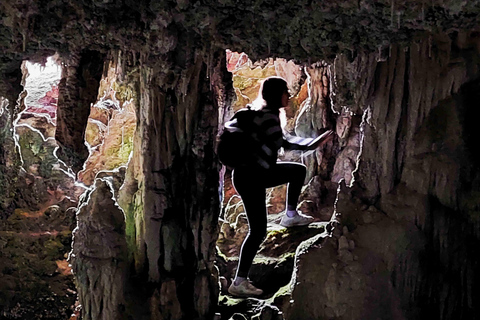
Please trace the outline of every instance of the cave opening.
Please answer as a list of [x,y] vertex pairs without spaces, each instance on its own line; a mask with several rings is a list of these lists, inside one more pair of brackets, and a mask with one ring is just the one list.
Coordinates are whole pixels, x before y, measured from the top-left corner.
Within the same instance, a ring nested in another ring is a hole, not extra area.
[[22,67],[24,89],[17,102],[18,113],[13,121],[13,137],[18,155],[18,162],[12,160],[9,164],[20,169],[16,180],[17,184],[13,201],[14,210],[7,218],[0,221],[1,239],[12,244],[2,250],[0,266],[3,288],[0,303],[4,308],[7,317],[26,318],[35,318],[40,311],[43,317],[54,319],[67,319],[74,310],[77,296],[72,274],[67,258],[68,253],[71,249],[71,234],[75,224],[74,208],[83,188],[75,184],[75,178],[68,166],[57,158],[55,153],[58,146],[55,139],[55,130],[57,114],[58,86],[61,76],[61,69],[56,56],[46,57],[43,64],[24,61]]
[[[316,222],[307,230],[282,230],[277,223],[285,206],[285,185],[267,190],[267,206],[270,222],[267,237],[262,245],[251,273],[268,294],[275,294],[290,282],[294,265],[295,250],[301,242],[326,231],[327,225],[335,217],[335,205],[341,180],[351,187],[360,152],[362,118],[345,108],[338,114],[331,105],[331,67],[325,61],[306,66],[278,58],[252,62],[246,54],[227,51],[227,67],[232,76],[233,86],[237,99],[223,110],[219,110],[220,118],[218,123],[219,127],[236,111],[255,99],[261,80],[269,76],[276,75],[287,79],[292,95],[289,108],[281,114],[282,126],[291,134],[307,137],[315,137],[328,129],[335,130],[339,139],[315,152],[303,153],[299,151],[281,152],[280,159],[301,162],[307,166],[308,173],[299,203],[300,209],[316,218]],[[133,153],[134,136],[137,124],[134,93],[131,86],[122,80],[122,71],[115,59],[106,61],[96,100],[91,103],[88,121],[85,131],[85,143],[90,154],[77,175],[62,161],[57,158],[55,152],[58,148],[55,138],[56,110],[59,97],[58,85],[62,77],[62,65],[55,64],[56,57],[50,57],[44,67],[25,62],[25,79],[24,108],[15,124],[19,147],[25,160],[24,167],[28,174],[25,180],[27,185],[35,186],[40,183],[46,184],[46,192],[52,200],[36,202],[38,216],[53,221],[55,226],[63,223],[66,248],[63,252],[69,252],[71,233],[75,225],[75,212],[80,196],[93,185],[96,177],[113,177],[114,189],[118,191],[123,182],[127,168]],[[230,171],[221,171],[222,199],[220,223],[220,232],[217,243],[221,281],[223,288],[233,275],[240,246],[247,229],[241,201],[231,184]],[[56,272],[72,278],[66,255],[57,264],[63,268]],[[38,135],[37,140],[32,139],[31,135]],[[35,208],[26,202],[25,207]],[[72,284],[69,290],[76,292]],[[127,237],[136,237],[129,234],[127,229]]]
[[[266,189],[266,201],[268,216],[267,235],[255,258],[250,275],[267,295],[278,294],[281,287],[289,285],[293,273],[295,250],[301,242],[323,233],[328,234],[327,225],[336,219],[336,203],[339,190],[339,184],[343,182],[350,188],[354,182],[353,176],[358,164],[358,159],[361,153],[362,127],[365,123],[364,116],[355,114],[345,107],[338,113],[332,108],[331,91],[332,67],[325,62],[320,62],[309,65],[300,65],[286,59],[274,58],[252,62],[246,53],[240,53],[227,50],[227,69],[231,74],[236,100],[225,110],[220,110],[219,129],[237,111],[253,101],[256,97],[262,80],[270,76],[279,76],[287,80],[291,97],[288,108],[281,109],[280,119],[283,129],[290,134],[305,137],[315,137],[327,130],[334,130],[339,137],[332,142],[314,151],[279,151],[279,161],[291,161],[303,163],[307,168],[307,174],[299,201],[298,208],[305,213],[313,216],[316,220],[309,228],[285,229],[278,224],[285,209],[286,185]],[[242,202],[231,181],[232,170],[223,166],[220,174],[221,198],[220,229],[217,245],[219,253],[218,263],[221,276],[222,292],[226,293],[227,285],[234,276],[238,257],[242,242],[248,231],[248,225]]]
[[[56,139],[57,119],[57,109],[61,93],[60,83],[67,67],[58,55],[45,57],[43,64],[27,61],[22,62],[23,90],[19,97],[16,108],[18,112],[13,120],[12,137],[17,150],[19,171],[12,213],[0,221],[1,239],[11,242],[12,246],[2,251],[4,263],[0,263],[5,292],[11,292],[14,296],[7,294],[0,297],[0,304],[7,310],[13,310],[20,304],[21,317],[34,317],[40,311],[35,308],[43,303],[48,310],[40,312],[49,318],[65,319],[78,312],[77,292],[68,255],[72,248],[72,233],[77,225],[76,212],[81,196],[93,186],[95,178],[110,178],[116,191],[120,188],[133,152],[133,136],[136,129],[136,115],[131,88],[118,79],[121,72],[114,61],[106,61],[96,100],[90,106],[88,121],[84,135],[84,143],[90,153],[81,170],[75,173],[70,166],[57,156],[59,145]],[[7,100],[2,98],[2,112]],[[22,296],[14,294],[22,291]]]

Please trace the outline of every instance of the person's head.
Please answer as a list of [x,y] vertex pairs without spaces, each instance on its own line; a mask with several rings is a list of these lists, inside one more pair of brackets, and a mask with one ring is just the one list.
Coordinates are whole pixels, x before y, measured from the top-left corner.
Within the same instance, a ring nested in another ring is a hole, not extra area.
[[258,96],[255,103],[261,105],[260,108],[267,107],[273,109],[279,109],[288,105],[288,100],[289,96],[287,82],[283,78],[275,76],[267,78],[263,81],[259,90]]

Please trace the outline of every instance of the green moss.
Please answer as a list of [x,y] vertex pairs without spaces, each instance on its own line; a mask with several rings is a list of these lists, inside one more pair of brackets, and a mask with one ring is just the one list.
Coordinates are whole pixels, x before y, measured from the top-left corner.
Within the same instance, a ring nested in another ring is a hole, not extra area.
[[295,252],[289,252],[282,254],[279,258],[279,260],[283,260],[294,259],[295,257]]
[[120,147],[119,152],[118,154],[122,162],[125,164],[127,163],[131,153],[132,153],[133,149],[133,134],[129,136],[127,136],[125,137],[124,142]]
[[129,85],[121,84],[114,82],[112,85],[113,90],[116,92],[115,97],[120,101],[121,105],[125,102],[135,98],[135,92]]
[[253,86],[253,80],[251,79],[252,78],[235,75],[233,77],[233,87],[237,88],[241,91],[242,91],[252,86]]
[[137,191],[132,197],[132,201],[124,208],[125,216],[125,224],[126,222],[125,231],[126,239],[127,243],[128,255],[128,259],[131,261],[135,259],[140,253],[136,243],[137,234],[137,230],[136,225],[142,225],[143,215],[143,204],[141,200],[141,191]]
[[227,295],[220,294],[219,297],[219,301],[221,301],[223,307],[233,307],[237,306],[242,303],[245,299],[243,298],[235,298],[231,296]]
[[43,247],[43,252],[47,258],[53,259],[62,257],[63,255],[63,251],[64,247],[60,240],[61,239],[53,238],[55,239],[50,239],[44,242]]
[[136,236],[135,219],[134,220],[135,214],[135,205],[132,203],[127,206],[129,207],[124,210],[126,218],[126,227],[125,229],[127,245],[129,256],[129,260],[133,257],[134,253],[136,250],[136,245],[135,240]]
[[58,161],[56,157],[54,157],[53,153],[55,146],[47,141],[44,141],[39,133],[22,126],[22,130],[19,135],[19,143],[23,161],[24,161],[24,166],[27,170],[31,165],[38,164],[38,174],[44,178],[50,178],[52,174],[52,168]]
[[291,293],[291,285],[289,282],[288,284],[278,289],[276,293],[270,298],[267,301],[268,304],[276,305],[275,301],[279,299],[282,299],[286,297],[290,297]]

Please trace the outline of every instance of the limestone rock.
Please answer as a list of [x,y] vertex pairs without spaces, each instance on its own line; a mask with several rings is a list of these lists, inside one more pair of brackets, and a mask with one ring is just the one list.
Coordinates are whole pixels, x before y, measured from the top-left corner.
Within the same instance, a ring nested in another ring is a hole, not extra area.
[[[81,170],[84,162],[88,156],[88,150],[84,143],[84,132],[87,125],[90,108],[90,104],[95,102],[98,94],[98,89],[102,74],[104,61],[104,56],[100,51],[86,51],[76,52],[67,57],[68,62],[62,67],[62,78],[59,84],[59,93],[57,113],[57,125],[55,137],[59,146],[57,155],[71,167],[75,173]],[[69,130],[69,127],[77,127],[79,130]]]
[[[84,145],[84,136],[90,105],[98,99],[102,72],[109,73],[105,60],[119,60],[120,73],[131,85],[139,129],[135,134],[135,149],[122,192],[127,224],[128,252],[133,255],[135,276],[155,282],[147,294],[138,289],[136,300],[124,299],[138,305],[139,314],[159,318],[212,318],[218,295],[213,264],[218,223],[218,166],[214,146],[219,110],[232,99],[228,85],[218,85],[233,78],[226,71],[225,48],[249,54],[258,79],[270,68],[272,56],[294,59],[307,68],[317,61],[335,62],[330,69],[333,82],[328,86],[318,77],[318,90],[332,102],[328,106],[338,115],[344,107],[365,119],[362,157],[354,173],[355,181],[348,198],[339,194],[335,205],[350,233],[346,236],[341,228],[335,228],[331,243],[316,241],[298,254],[298,277],[307,281],[295,283],[293,305],[300,319],[316,318],[317,314],[346,319],[407,318],[476,319],[479,313],[473,301],[478,297],[477,259],[478,239],[478,158],[469,151],[476,148],[475,124],[478,96],[478,2],[451,0],[427,4],[423,1],[377,1],[269,2],[207,1],[199,2],[117,1],[53,1],[43,6],[34,2],[4,1],[0,2],[0,96],[10,101],[6,131],[13,129],[13,121],[25,104],[13,102],[23,99],[21,65],[23,60],[43,62],[46,56],[59,51],[65,75],[59,85],[57,124],[58,155],[78,173],[90,153]],[[17,157],[7,154],[12,143],[0,141],[2,201],[10,216],[15,190],[11,186],[18,172]],[[321,150],[308,166],[312,174],[328,180],[334,160],[338,152],[333,144],[328,152]],[[259,81],[235,80],[253,89]],[[314,295],[319,282],[328,284],[326,290]],[[1,284],[16,284],[7,274]],[[383,229],[393,234],[382,243]],[[342,239],[342,250],[338,252],[338,241],[343,235],[350,246]],[[92,263],[87,271],[97,272],[99,265]],[[358,206],[349,211],[344,202],[351,202]],[[112,92],[100,92],[107,98],[113,101]],[[378,244],[365,238],[370,231]],[[408,201],[406,205],[395,201],[395,196]],[[306,128],[320,125],[305,120]],[[344,175],[352,167],[340,165]],[[12,169],[5,170],[4,163],[13,164]],[[379,302],[379,307],[371,308],[371,301]],[[246,94],[241,104],[252,100]],[[347,137],[342,136],[341,149]],[[50,266],[41,269],[49,272]]]
[[133,138],[136,127],[136,118],[132,104],[126,104],[123,109],[106,109],[101,106],[92,106],[92,110],[98,110],[91,113],[86,130],[86,139],[90,146],[90,154],[84,166],[84,169],[78,174],[79,180],[88,185],[92,184],[96,174],[103,170],[113,170],[128,163],[133,147]]
[[74,185],[74,180],[72,176],[68,174],[68,169],[60,162],[54,153],[57,147],[55,141],[51,138],[46,139],[36,130],[31,127],[23,125],[18,125],[15,130],[19,137],[19,141],[23,165],[25,172],[19,182],[22,187],[19,190],[19,196],[18,205],[23,208],[31,208],[34,210],[38,209],[46,203],[54,204],[60,201],[66,196],[74,200],[78,198],[79,193],[84,189]]
[[0,198],[0,218],[7,218],[14,210],[14,202],[16,186],[15,180],[20,170],[20,158],[14,140],[13,133],[12,116],[8,108],[8,101],[0,96],[0,194],[3,194]]
[[[342,136],[343,136],[345,140],[343,149],[341,147],[339,154],[337,156],[333,170],[331,180],[338,183],[343,179],[347,185],[351,185],[354,170],[357,168],[358,157],[361,150],[361,140],[362,138],[358,124],[349,128],[347,133],[342,132]],[[337,131],[339,127],[337,123]]]
[[97,179],[93,187],[84,194],[78,208],[77,219],[77,227],[74,233],[73,247],[70,256],[70,260],[77,284],[79,299],[82,306],[82,316],[86,319],[117,319],[122,313],[122,305],[124,305],[124,293],[126,281],[127,261],[125,230],[125,218],[124,213],[113,198],[113,189],[111,183],[106,179]]
[[40,114],[22,113],[20,119],[17,123],[17,125],[26,125],[31,127],[39,131],[45,139],[50,138],[54,138],[55,134],[55,125],[53,121],[47,115],[46,117],[44,113]]

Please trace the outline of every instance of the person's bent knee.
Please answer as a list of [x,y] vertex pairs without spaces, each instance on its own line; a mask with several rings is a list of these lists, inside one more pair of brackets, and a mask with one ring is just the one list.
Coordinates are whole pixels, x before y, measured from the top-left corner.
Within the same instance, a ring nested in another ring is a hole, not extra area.
[[306,174],[307,171],[307,167],[303,164],[298,164],[299,170],[301,173]]
[[295,163],[295,165],[293,165],[293,167],[296,173],[295,175],[298,176],[306,176],[307,170],[306,166],[302,164],[298,163]]

